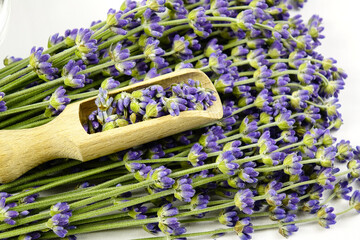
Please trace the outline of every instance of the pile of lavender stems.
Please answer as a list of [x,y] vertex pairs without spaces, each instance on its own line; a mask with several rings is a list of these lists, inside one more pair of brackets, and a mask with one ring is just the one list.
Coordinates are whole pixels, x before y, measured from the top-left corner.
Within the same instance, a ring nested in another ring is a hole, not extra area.
[[[109,10],[106,21],[93,22],[90,28],[68,30],[63,37],[57,34],[50,37],[48,49],[32,48],[30,58],[21,59],[9,56],[5,61],[6,67],[0,70],[1,112],[0,128],[5,129],[18,129],[39,126],[54,119],[69,102],[97,95],[98,89],[105,78],[111,77],[103,85],[118,82],[117,88],[183,68],[197,68],[206,73],[214,83],[222,99],[225,118],[211,124],[92,161],[83,163],[69,159],[60,159],[38,167],[17,180],[0,186],[0,239],[47,239],[58,238],[75,239],[78,234],[111,229],[140,228],[157,236],[145,239],[169,239],[216,238],[234,231],[242,239],[251,239],[254,231],[273,228],[286,237],[292,235],[304,223],[317,223],[326,228],[336,223],[336,217],[351,211],[360,211],[360,193],[349,185],[360,177],[360,147],[353,148],[348,141],[336,141],[331,133],[342,125],[338,95],[343,88],[346,75],[333,58],[325,58],[315,50],[323,36],[322,18],[315,15],[306,23],[299,15],[290,16],[291,5],[285,0],[191,1],[148,0],[143,2],[126,1],[119,10]],[[330,205],[335,198],[343,198],[344,208],[335,210]],[[218,227],[200,232],[193,231],[192,224],[204,230],[210,222],[218,222]],[[257,224],[259,218],[269,220],[266,225]],[[42,193],[50,189],[52,194],[46,196]],[[304,1],[297,1],[300,7]]]

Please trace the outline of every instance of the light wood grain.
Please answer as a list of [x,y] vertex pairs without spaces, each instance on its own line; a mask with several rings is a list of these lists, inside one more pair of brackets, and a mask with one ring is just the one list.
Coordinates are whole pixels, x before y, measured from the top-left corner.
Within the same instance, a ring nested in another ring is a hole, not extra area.
[[217,99],[212,106],[205,111],[194,110],[181,112],[178,116],[165,116],[141,122],[99,133],[89,134],[84,130],[82,124],[86,121],[87,117],[97,107],[94,103],[96,97],[73,103],[68,105],[64,111],[55,119],[51,122],[42,126],[30,129],[18,130],[4,130],[0,131],[0,183],[5,183],[13,181],[29,170],[47,161],[58,158],[70,158],[82,161],[87,161],[122,150],[156,140],[209,123],[222,118],[223,114],[221,101],[211,81],[203,72],[193,69],[186,69],[164,75],[142,82],[110,92],[113,95],[123,91],[130,92],[157,84],[165,88],[174,83],[186,82],[189,78],[200,81],[203,87],[214,90]]

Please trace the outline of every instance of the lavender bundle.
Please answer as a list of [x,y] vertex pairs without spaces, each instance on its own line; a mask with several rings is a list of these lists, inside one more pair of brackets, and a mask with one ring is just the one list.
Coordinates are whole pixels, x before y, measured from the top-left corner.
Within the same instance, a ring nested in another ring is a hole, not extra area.
[[[214,123],[86,163],[69,160],[54,161],[34,169],[18,180],[0,186],[0,239],[46,239],[59,238],[76,239],[75,235],[88,232],[135,227],[160,236],[146,239],[189,239],[200,236],[204,239],[217,238],[229,232],[235,233],[241,239],[251,239],[254,231],[276,228],[282,236],[287,237],[298,231],[300,224],[316,222],[327,229],[336,222],[336,217],[353,210],[360,211],[360,192],[349,185],[360,177],[360,147],[353,148],[348,141],[336,141],[331,132],[341,127],[342,121],[339,111],[338,94],[343,88],[346,75],[333,58],[325,58],[315,50],[323,37],[320,17],[315,15],[305,24],[299,15],[290,16],[291,5],[285,0],[245,0],[181,1],[146,0],[141,2],[125,1],[119,10],[109,9],[106,21],[94,22],[90,29],[75,29],[66,31],[63,37],[57,34],[50,37],[48,49],[32,48],[30,57],[22,60],[14,57],[5,59],[6,67],[0,70],[1,112],[0,128],[15,129],[37,126],[50,121],[65,108],[70,101],[97,95],[104,78],[111,77],[103,84],[118,83],[115,87],[124,86],[183,68],[197,68],[206,73],[214,83],[222,99],[224,118]],[[217,222],[223,227],[206,231],[187,233],[193,224],[206,227],[208,222]],[[330,204],[334,198],[342,198],[348,206],[336,212]],[[267,219],[268,223],[264,225],[257,224],[257,218]],[[56,193],[42,197],[42,192],[51,189]],[[169,110],[176,112],[177,108],[170,105]],[[304,1],[295,1],[300,8]],[[97,124],[91,121],[89,129]]]

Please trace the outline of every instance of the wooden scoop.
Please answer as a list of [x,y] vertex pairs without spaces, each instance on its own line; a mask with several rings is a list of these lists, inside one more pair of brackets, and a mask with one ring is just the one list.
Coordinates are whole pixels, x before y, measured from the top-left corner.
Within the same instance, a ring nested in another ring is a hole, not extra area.
[[124,127],[117,128],[99,133],[89,134],[83,129],[83,123],[86,123],[89,114],[97,108],[94,102],[96,97],[91,98],[70,104],[66,108],[59,116],[52,121],[44,125],[30,129],[14,130],[0,130],[0,183],[5,183],[13,181],[29,170],[47,161],[58,158],[70,158],[82,161],[87,161],[122,150],[159,139],[209,123],[222,118],[223,114],[221,101],[210,79],[201,71],[193,69],[185,69],[161,76],[123,88],[112,91],[109,94],[114,95],[124,91],[131,93],[133,91],[145,88],[151,85],[160,85],[166,88],[170,86],[174,83],[186,82],[191,79],[200,81],[203,87],[213,90],[217,100],[206,110],[195,110],[180,112],[179,116],[173,116],[169,115],[128,125]]

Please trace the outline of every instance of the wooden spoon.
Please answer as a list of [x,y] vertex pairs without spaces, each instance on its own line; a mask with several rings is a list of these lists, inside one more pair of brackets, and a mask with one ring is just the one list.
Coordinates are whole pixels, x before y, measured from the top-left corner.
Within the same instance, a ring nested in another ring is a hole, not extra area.
[[97,108],[94,102],[96,97],[91,98],[70,104],[66,108],[59,116],[52,121],[42,126],[29,129],[15,130],[0,130],[0,183],[5,183],[13,181],[29,170],[47,161],[58,158],[70,158],[82,161],[87,161],[119,151],[159,139],[209,123],[222,118],[223,114],[221,101],[211,81],[202,71],[193,69],[185,69],[168,74],[112,91],[110,92],[111,96],[124,91],[131,93],[132,91],[142,89],[152,85],[158,84],[166,88],[170,86],[174,83],[186,82],[191,79],[200,81],[203,87],[213,90],[217,99],[212,106],[205,110],[194,110],[181,112],[179,116],[173,116],[169,115],[140,122],[123,127],[110,130],[99,133],[89,134],[83,129],[83,123],[86,123],[89,114]]

